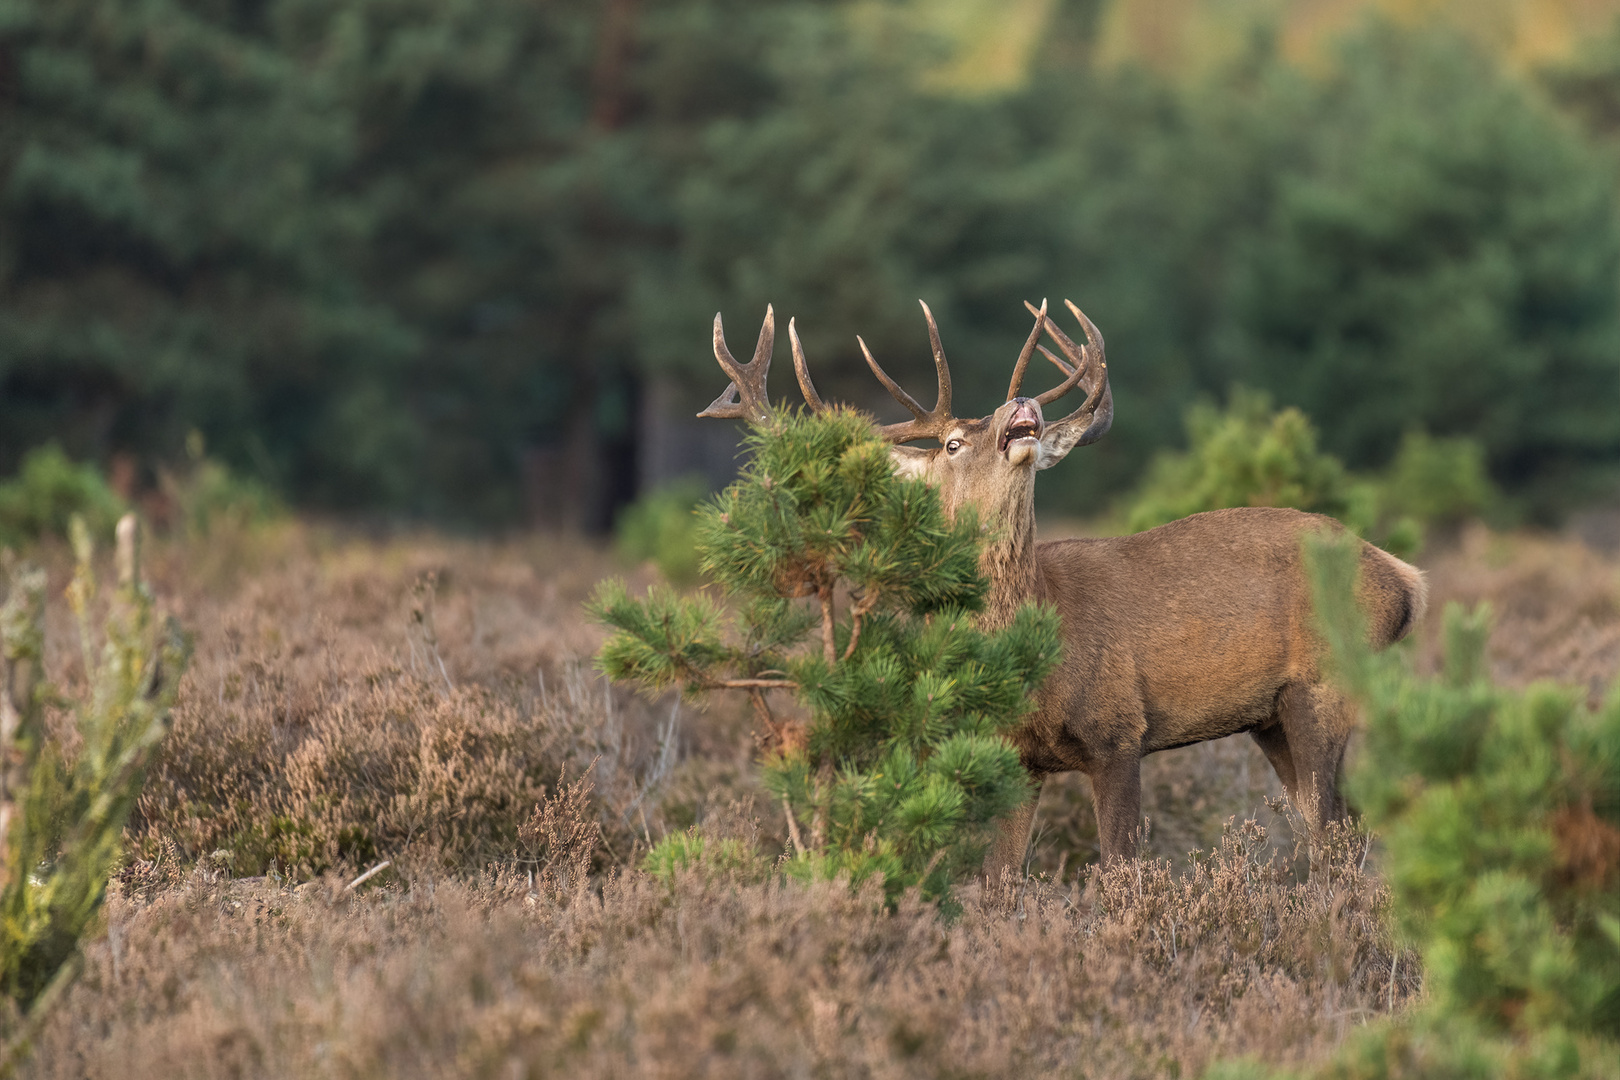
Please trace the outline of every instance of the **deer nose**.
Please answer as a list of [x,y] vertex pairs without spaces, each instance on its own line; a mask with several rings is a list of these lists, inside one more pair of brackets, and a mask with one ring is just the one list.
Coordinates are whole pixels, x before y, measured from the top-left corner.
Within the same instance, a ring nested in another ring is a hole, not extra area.
[[1040,405],[1034,398],[1018,397],[1011,400],[1015,407],[1007,421],[1007,429],[1035,427],[1033,435],[1038,438],[1044,427],[1044,419]]

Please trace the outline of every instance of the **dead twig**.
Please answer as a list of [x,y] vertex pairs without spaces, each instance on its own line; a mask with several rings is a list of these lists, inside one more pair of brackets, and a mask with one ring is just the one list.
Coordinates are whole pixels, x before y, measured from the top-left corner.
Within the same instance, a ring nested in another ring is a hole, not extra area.
[[346,886],[345,892],[352,891],[377,874],[391,866],[391,860],[384,860],[358,876]]

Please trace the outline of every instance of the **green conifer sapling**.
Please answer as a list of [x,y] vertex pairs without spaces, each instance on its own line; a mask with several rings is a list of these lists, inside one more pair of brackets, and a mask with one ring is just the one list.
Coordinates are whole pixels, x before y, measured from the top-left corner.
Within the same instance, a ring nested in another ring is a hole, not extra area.
[[[590,604],[594,616],[618,630],[597,656],[604,673],[654,691],[677,686],[688,695],[729,688],[749,692],[767,733],[766,783],[784,804],[794,851],[783,867],[793,876],[882,875],[889,895],[916,884],[930,897],[945,897],[951,879],[978,866],[994,823],[1031,796],[1016,750],[1002,737],[1033,709],[1032,693],[1060,659],[1057,613],[1029,604],[1004,631],[982,632],[974,621],[989,588],[979,569],[980,528],[971,513],[949,521],[933,488],[894,476],[886,444],[873,436],[870,417],[838,408],[820,416],[777,410],[746,439],[752,458],[739,480],[698,512],[702,566],[731,602],[732,614],[706,595],[684,596],[655,587],[644,600],[632,599],[621,582],[604,582]],[[810,717],[803,725],[776,718],[770,695],[788,691]]]

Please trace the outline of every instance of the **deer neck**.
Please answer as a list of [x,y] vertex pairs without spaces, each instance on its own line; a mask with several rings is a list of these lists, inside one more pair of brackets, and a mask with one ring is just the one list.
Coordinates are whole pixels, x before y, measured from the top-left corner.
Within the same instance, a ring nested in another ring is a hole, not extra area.
[[1036,524],[1033,503],[1033,482],[1024,491],[1008,493],[1013,496],[998,504],[981,508],[981,521],[987,538],[980,560],[980,568],[991,584],[984,611],[979,620],[982,628],[990,630],[1003,628],[1011,624],[1017,611],[1023,604],[1040,598],[1041,582],[1035,547]]

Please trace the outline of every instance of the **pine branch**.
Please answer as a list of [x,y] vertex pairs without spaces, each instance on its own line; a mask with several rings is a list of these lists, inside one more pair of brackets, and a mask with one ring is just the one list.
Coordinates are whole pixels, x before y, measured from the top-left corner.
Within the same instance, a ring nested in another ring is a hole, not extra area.
[[877,595],[875,590],[868,593],[857,603],[852,606],[851,615],[852,619],[851,634],[847,646],[840,659],[847,662],[853,655],[860,639],[864,617],[876,603]]
[[835,626],[834,618],[833,587],[831,583],[823,584],[819,591],[822,615],[822,634],[824,658],[829,671],[835,667],[836,661]]
[[786,794],[781,797],[789,831],[790,839],[795,849],[796,854],[802,857],[807,854],[807,850],[801,837],[797,822],[792,809],[791,803]]

